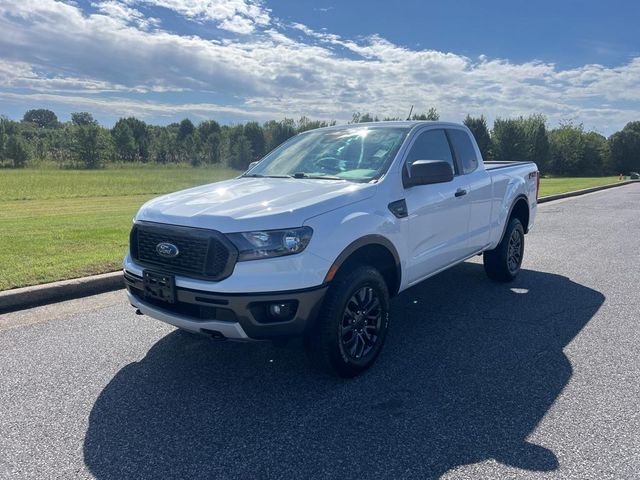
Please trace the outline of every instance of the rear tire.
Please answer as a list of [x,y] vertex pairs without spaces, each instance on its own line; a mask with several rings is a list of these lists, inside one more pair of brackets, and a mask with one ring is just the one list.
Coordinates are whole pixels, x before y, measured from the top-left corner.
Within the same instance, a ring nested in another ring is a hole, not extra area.
[[389,295],[386,283],[381,274],[373,267],[361,265],[340,273],[331,284],[324,300],[322,308],[314,326],[305,338],[305,345],[308,356],[313,366],[346,378],[354,377],[370,367],[375,361],[383,346],[389,324]]
[[484,252],[483,259],[485,272],[490,279],[501,282],[509,282],[515,279],[520,270],[524,253],[524,229],[521,222],[518,218],[511,218],[500,244],[495,249]]

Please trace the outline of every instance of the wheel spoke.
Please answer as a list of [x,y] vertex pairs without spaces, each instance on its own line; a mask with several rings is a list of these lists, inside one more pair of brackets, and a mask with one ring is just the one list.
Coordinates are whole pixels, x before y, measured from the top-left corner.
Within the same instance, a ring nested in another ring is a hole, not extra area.
[[369,303],[364,309],[365,315],[367,315],[370,313],[380,305],[379,299],[377,297],[373,297],[371,301]]
[[358,345],[358,339],[359,339],[358,335],[354,335],[353,338],[353,342],[352,342],[350,347],[349,348],[349,353],[352,357],[356,357],[357,359]]
[[363,337],[368,347],[372,347],[377,339],[377,331],[375,328],[371,333],[365,326],[364,333],[364,337]]
[[348,323],[348,324],[342,326],[342,330],[343,336],[347,333],[352,333],[354,329],[354,325],[352,323]]
[[356,358],[361,358],[365,347],[365,343],[364,339],[360,333],[356,337]]
[[344,312],[348,314],[353,318],[357,315],[358,307],[353,301],[349,301]]
[[361,308],[363,307],[366,301],[366,297],[367,293],[366,288],[361,288],[356,294],[357,304],[358,302],[358,307]]

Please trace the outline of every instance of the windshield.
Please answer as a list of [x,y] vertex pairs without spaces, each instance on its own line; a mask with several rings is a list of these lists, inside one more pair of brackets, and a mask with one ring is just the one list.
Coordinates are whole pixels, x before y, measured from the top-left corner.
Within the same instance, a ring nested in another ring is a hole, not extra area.
[[338,130],[322,130],[312,131],[294,137],[273,151],[245,174],[249,176],[291,176],[303,178],[335,179],[365,182],[378,178],[385,173],[406,136],[410,128],[402,127],[371,127],[356,126]]

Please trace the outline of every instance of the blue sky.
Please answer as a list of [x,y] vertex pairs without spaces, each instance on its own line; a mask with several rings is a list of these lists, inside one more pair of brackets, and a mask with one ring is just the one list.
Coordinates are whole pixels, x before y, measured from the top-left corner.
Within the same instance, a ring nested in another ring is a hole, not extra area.
[[543,113],[552,126],[564,121],[582,122],[585,127],[608,135],[632,120],[640,119],[640,37],[636,23],[640,17],[640,2],[540,1],[483,2],[466,0],[457,2],[335,0],[105,0],[57,2],[53,0],[0,0],[0,114],[19,119],[27,108],[51,107],[65,121],[73,111],[90,111],[107,126],[122,116],[135,115],[149,122],[165,124],[188,116],[195,121],[211,117],[225,123],[304,116],[346,122],[354,111],[366,111],[382,116],[405,116],[412,103],[419,112],[435,106],[444,120],[459,121],[468,113],[493,118]]

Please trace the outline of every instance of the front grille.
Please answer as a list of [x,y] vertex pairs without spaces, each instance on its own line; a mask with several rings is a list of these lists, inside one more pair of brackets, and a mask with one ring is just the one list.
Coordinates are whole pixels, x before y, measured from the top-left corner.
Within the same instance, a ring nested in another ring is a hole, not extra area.
[[[218,231],[193,228],[145,223],[141,222],[134,225],[130,237],[130,250],[132,258],[138,263],[152,267],[158,267],[164,271],[213,280],[220,280],[227,277],[232,273],[237,257],[237,249]],[[175,245],[178,249],[177,256],[170,258],[158,255],[157,245],[164,242]]]

